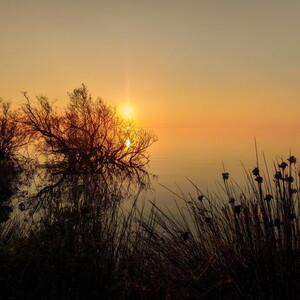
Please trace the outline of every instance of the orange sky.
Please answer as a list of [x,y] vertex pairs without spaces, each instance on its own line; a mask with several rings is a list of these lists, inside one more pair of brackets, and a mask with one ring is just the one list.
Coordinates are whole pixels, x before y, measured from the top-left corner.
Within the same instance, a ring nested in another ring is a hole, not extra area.
[[0,34],[1,38],[0,57],[0,97],[19,103],[23,100],[17,90],[26,90],[32,95],[43,93],[65,102],[67,92],[85,82],[94,95],[98,95],[120,106],[131,104],[140,125],[150,127],[217,127],[300,128],[300,92],[300,2],[295,0],[275,1],[240,1],[236,0],[196,1],[156,0],[150,1],[62,1],[29,1],[0,0]]

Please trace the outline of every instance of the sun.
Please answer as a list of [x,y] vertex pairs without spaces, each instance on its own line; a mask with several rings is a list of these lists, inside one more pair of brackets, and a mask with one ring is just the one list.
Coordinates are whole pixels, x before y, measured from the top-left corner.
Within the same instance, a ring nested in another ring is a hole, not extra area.
[[133,111],[131,107],[129,106],[125,106],[123,110],[123,114],[125,119],[127,120],[132,119]]

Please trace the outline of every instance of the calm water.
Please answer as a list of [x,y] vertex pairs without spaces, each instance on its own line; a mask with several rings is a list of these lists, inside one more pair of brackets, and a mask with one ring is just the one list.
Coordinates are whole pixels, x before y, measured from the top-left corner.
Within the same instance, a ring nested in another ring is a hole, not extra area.
[[289,156],[290,152],[300,159],[300,131],[296,130],[286,130],[281,129],[271,130],[219,129],[158,128],[153,130],[160,140],[150,149],[151,158],[150,165],[150,172],[158,176],[157,181],[153,183],[155,191],[147,194],[148,199],[155,200],[159,203],[168,205],[173,202],[173,198],[172,194],[160,185],[166,186],[172,190],[179,191],[178,186],[184,191],[194,193],[194,189],[187,179],[187,178],[194,182],[199,188],[213,190],[216,188],[216,180],[220,180],[223,169],[222,163],[224,163],[227,172],[237,181],[242,184],[244,180],[242,162],[246,168],[252,170],[256,164],[255,148],[254,137],[256,137],[261,164],[263,164],[263,158],[262,153],[263,151],[272,170],[272,161],[276,159],[280,160]]

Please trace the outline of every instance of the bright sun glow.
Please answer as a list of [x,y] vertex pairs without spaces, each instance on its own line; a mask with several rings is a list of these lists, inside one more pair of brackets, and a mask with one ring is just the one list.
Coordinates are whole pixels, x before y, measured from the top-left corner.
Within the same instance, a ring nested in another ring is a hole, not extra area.
[[131,107],[127,106],[125,106],[123,112],[125,119],[131,119],[132,117],[133,112]]

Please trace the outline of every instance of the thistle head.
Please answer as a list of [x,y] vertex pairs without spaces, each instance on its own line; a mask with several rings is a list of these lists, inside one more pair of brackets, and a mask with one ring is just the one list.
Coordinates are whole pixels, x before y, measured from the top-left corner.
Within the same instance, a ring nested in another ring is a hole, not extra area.
[[298,161],[297,160],[295,156],[291,156],[287,159],[290,163],[290,164],[294,164]]
[[292,176],[286,176],[285,179],[286,182],[291,183],[295,180],[294,179]]
[[282,170],[286,170],[284,169],[288,166],[286,162],[282,162],[282,163],[278,165],[280,169],[281,168]]
[[202,202],[204,197],[204,195],[199,195],[198,198],[198,200]]
[[224,181],[229,179],[229,173],[227,172],[223,173],[222,172],[222,177]]
[[259,168],[257,167],[253,169],[252,174],[255,176],[259,176],[260,174]]
[[262,183],[263,182],[263,178],[261,176],[257,176],[255,179],[255,181],[259,182],[257,183]]
[[235,202],[235,198],[230,198],[229,202],[230,204],[234,204]]

